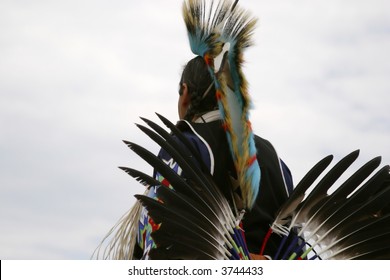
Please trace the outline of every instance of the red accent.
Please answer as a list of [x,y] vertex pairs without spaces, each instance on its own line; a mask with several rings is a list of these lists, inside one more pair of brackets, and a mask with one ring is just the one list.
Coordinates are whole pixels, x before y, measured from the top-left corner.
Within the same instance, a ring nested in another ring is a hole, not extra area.
[[264,253],[264,251],[268,241],[272,233],[272,228],[269,228],[269,229],[265,237],[264,238],[260,251],[260,253],[258,254],[263,255]]
[[152,228],[152,232],[153,232],[159,229],[160,225],[155,223],[152,218],[149,218],[149,224],[150,224]]
[[246,245],[247,241],[246,243],[246,237],[245,232],[242,221],[240,221],[239,226],[241,230],[241,235]]
[[170,186],[170,184],[168,180],[164,178],[161,183],[163,183],[161,184],[165,186],[168,187]]
[[247,124],[248,126],[251,131],[252,131],[252,126],[250,121],[248,119]]
[[257,157],[256,155],[255,155],[253,156],[249,159],[247,164],[248,164],[249,167],[251,165],[256,161]]
[[222,94],[223,93],[219,90],[216,90],[216,98],[218,101],[221,100]]
[[213,66],[213,58],[208,55],[209,54],[205,54],[204,57],[204,59],[207,65],[209,66]]
[[228,129],[228,125],[224,122],[222,125],[222,127],[224,130],[225,131],[229,130]]

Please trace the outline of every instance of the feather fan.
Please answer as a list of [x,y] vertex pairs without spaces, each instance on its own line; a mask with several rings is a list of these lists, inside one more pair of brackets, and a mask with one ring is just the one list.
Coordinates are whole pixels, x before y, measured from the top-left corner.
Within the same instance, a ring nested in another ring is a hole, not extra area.
[[[211,175],[200,169],[199,165],[194,159],[196,158],[185,145],[179,144],[175,138],[153,122],[143,119],[155,132],[142,125],[138,125],[139,128],[169,153],[180,166],[186,178],[181,177],[168,166],[153,154],[135,143],[124,141],[132,150],[149,163],[168,180],[173,189],[161,186],[157,188],[157,200],[141,195],[136,196],[145,208],[152,219],[161,226],[152,236],[157,246],[150,253],[150,258],[166,258],[203,259],[217,259],[240,258],[247,259],[249,255],[241,230],[238,226],[240,219],[240,214],[232,210],[228,202],[214,182]],[[141,177],[139,173],[131,172],[137,178]],[[197,250],[193,248],[195,243]],[[142,178],[147,177],[142,174]]]
[[[327,156],[315,165],[298,184],[289,198],[275,215],[275,219],[262,245],[262,250],[266,248],[268,239],[271,234],[284,236],[273,259],[390,259],[390,166],[379,167],[382,159],[378,156],[365,164],[340,184],[336,184],[360,154],[358,150],[344,157],[325,173],[334,156]],[[191,143],[178,140],[185,138],[166,118],[158,115],[167,127],[173,128],[170,133],[155,123],[143,118],[142,120],[152,129],[141,125],[136,125],[163,149],[168,152],[181,167],[185,176],[180,176],[153,154],[135,143],[124,141],[132,150],[145,160],[168,180],[173,189],[162,186],[157,187],[157,200],[141,195],[135,195],[153,220],[161,226],[152,235],[156,245],[150,252],[149,256],[153,259],[246,259],[250,258],[243,233],[239,225],[243,215],[231,206],[220,190],[223,186],[217,186],[210,174],[197,163],[196,151],[191,148]],[[154,179],[143,173],[130,168],[120,167],[143,184],[159,184]]]
[[[269,231],[285,236],[277,254],[274,258],[304,259],[310,253],[310,258],[333,259],[352,259],[358,256],[356,252],[360,254],[370,254],[371,259],[380,256],[381,247],[374,248],[379,239],[382,246],[390,246],[390,239],[381,238],[390,233],[389,229],[390,225],[387,212],[383,212],[390,203],[389,165],[385,166],[372,175],[374,171],[381,163],[380,157],[375,158],[364,165],[339,186],[334,184],[347,169],[358,157],[359,151],[354,151],[338,162],[301,201],[295,197],[303,198],[305,192],[312,185],[305,183],[298,186],[280,211]],[[286,247],[282,248],[283,242],[291,235],[295,236],[293,241]],[[294,234],[293,228],[298,228],[298,233]],[[384,227],[376,227],[379,223],[383,223]],[[363,251],[362,243],[366,247]],[[331,187],[336,189],[330,192]],[[374,254],[378,250],[378,255]]]

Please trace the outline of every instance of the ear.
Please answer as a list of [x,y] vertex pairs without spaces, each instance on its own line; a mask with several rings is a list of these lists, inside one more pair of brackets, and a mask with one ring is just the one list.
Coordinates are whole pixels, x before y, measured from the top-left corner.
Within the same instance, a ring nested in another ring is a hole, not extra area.
[[190,104],[190,95],[188,91],[188,87],[186,83],[184,83],[180,86],[182,86],[181,91],[181,95],[179,96],[178,103],[178,111],[180,119],[183,119],[185,116],[187,111]]
[[183,83],[182,86],[182,101],[184,106],[188,106],[190,102],[190,95],[188,89],[188,85],[185,83]]

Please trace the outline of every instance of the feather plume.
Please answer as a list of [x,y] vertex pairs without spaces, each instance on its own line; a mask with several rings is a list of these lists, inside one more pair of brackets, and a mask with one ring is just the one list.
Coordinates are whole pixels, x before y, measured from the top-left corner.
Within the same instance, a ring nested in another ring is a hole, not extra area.
[[238,1],[219,1],[215,8],[214,1],[208,6],[202,0],[189,0],[184,2],[183,9],[183,16],[187,28],[190,45],[194,54],[202,56],[208,66],[210,73],[214,80],[220,113],[224,122],[224,126],[235,166],[243,198],[244,207],[251,208],[259,192],[261,172],[257,159],[257,151],[255,146],[254,137],[249,118],[249,110],[252,105],[248,91],[248,84],[242,70],[244,50],[252,44],[252,34],[257,21],[248,12],[237,5]]

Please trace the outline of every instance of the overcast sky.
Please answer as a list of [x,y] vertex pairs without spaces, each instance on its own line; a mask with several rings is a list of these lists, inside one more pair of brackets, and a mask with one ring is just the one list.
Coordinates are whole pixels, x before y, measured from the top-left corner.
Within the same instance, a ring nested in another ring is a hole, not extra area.
[[[189,49],[181,13],[181,1],[138,1],[128,0],[94,1],[90,0],[44,1],[1,0],[0,5],[0,259],[89,259],[94,249],[109,229],[134,202],[133,194],[143,192],[143,187],[116,166],[136,167],[145,172],[151,172],[150,168],[133,154],[120,140],[125,139],[142,144],[157,153],[157,148],[133,126],[141,116],[156,120],[153,112],[158,112],[175,122],[177,118],[177,87],[183,65],[194,56]],[[255,45],[247,51],[245,71],[255,106],[251,114],[254,132],[272,142],[298,182],[309,168],[326,155],[334,154],[337,160],[353,150],[361,148],[361,156],[354,169],[375,156],[382,155],[384,164],[390,163],[390,81],[390,2],[386,0],[300,0],[290,1],[240,0],[241,4],[260,19],[255,35]]]

